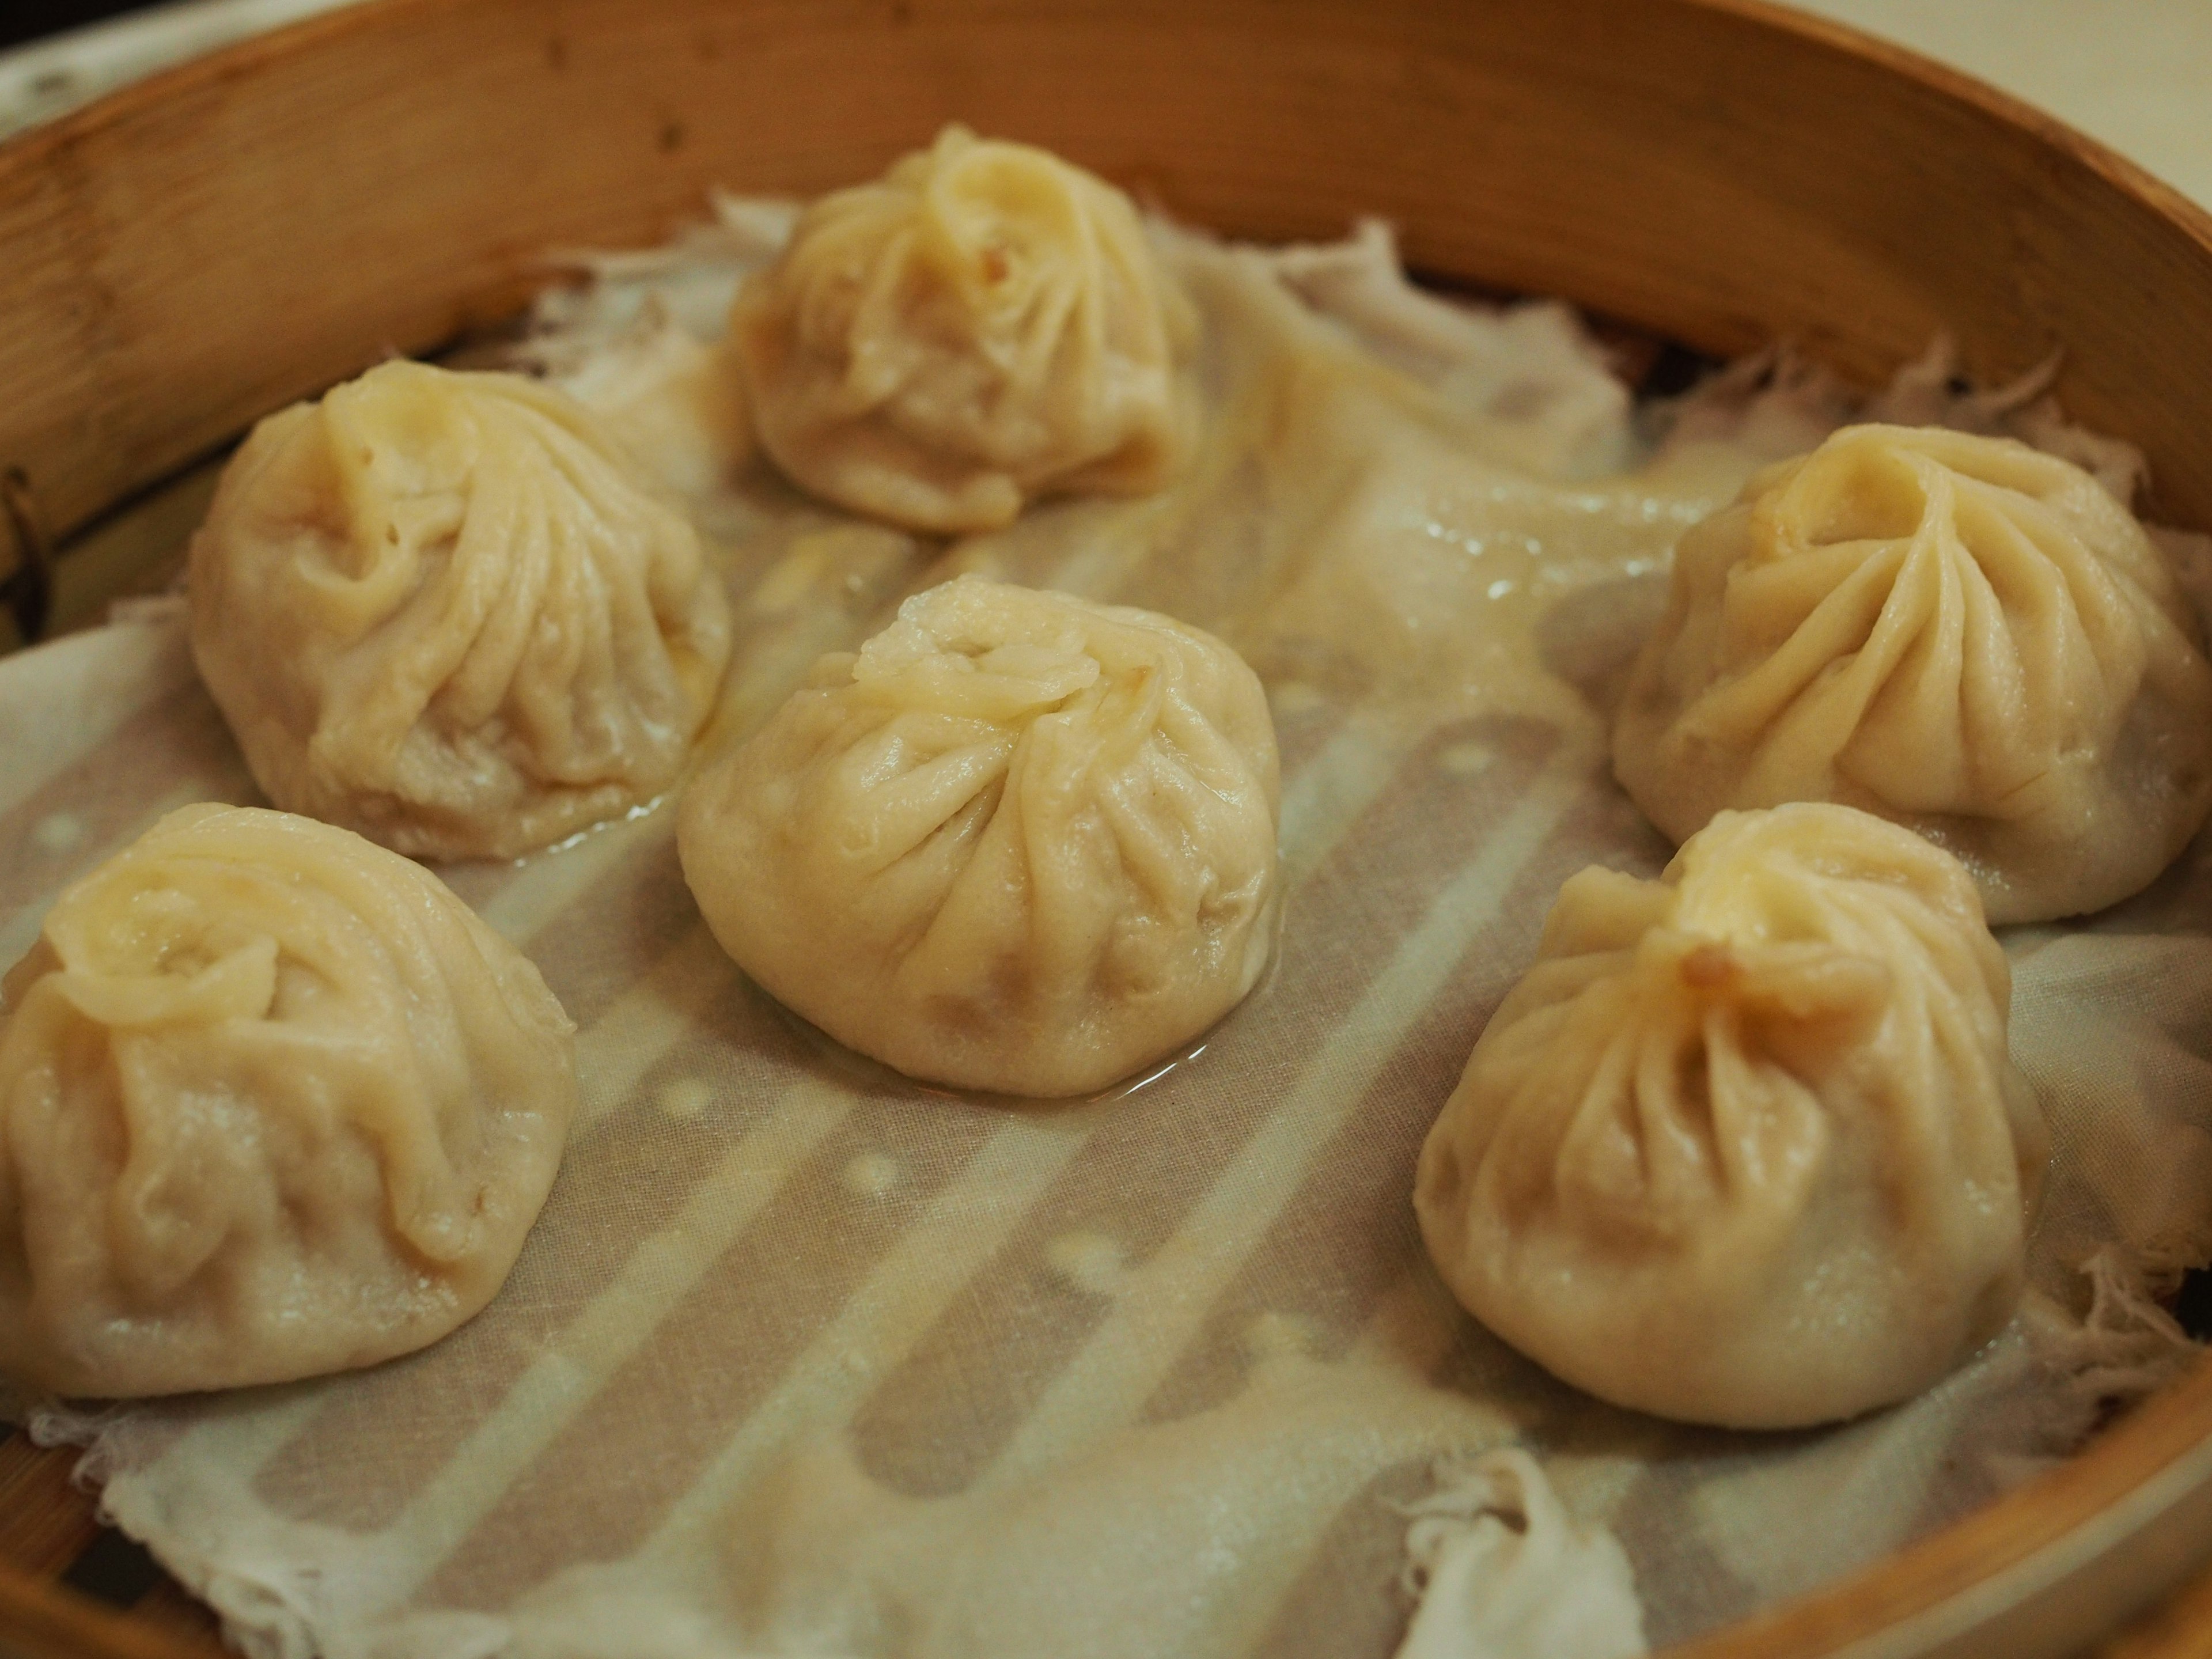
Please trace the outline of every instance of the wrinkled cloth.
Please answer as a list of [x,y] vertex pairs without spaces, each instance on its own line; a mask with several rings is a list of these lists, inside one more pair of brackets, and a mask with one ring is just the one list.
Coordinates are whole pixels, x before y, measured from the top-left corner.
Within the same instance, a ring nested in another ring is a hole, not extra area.
[[[2203,853],[2094,926],[2014,939],[2014,1052],[2052,1126],[2056,1161],[2030,1257],[2030,1307],[1971,1364],[1909,1404],[1823,1433],[1763,1436],[1676,1429],[1601,1406],[1553,1381],[1461,1312],[1429,1268],[1409,1202],[1416,1152],[1492,1010],[1528,963],[1559,884],[1591,862],[1652,876],[1669,851],[1607,777],[1602,724],[1680,529],[1729,498],[1767,453],[1706,422],[1654,457],[1590,428],[1595,384],[1532,398],[1492,362],[1455,379],[1378,356],[1383,325],[1316,311],[1269,256],[1159,232],[1201,312],[1200,375],[1218,441],[1160,496],[1048,502],[1000,533],[946,546],[823,512],[750,469],[693,507],[731,587],[736,642],[716,741],[763,721],[819,656],[878,632],[902,597],[963,569],[1160,610],[1228,639],[1262,675],[1280,739],[1285,930],[1272,972],[1192,1056],[1132,1091],[1050,1109],[1012,1109],[919,1089],[838,1049],[750,988],[708,933],[683,885],[665,809],[520,863],[445,867],[458,892],[537,963],[578,1025],[582,1108],[566,1166],[505,1291],[483,1316],[426,1352],[346,1378],[112,1409],[43,1407],[36,1432],[87,1444],[109,1517],[150,1545],[252,1655],[675,1656],[756,1651],[791,1619],[897,1652],[896,1609],[985,1610],[1031,1636],[1055,1605],[1096,1608],[1131,1551],[1121,1458],[1218,1495],[1160,1508],[1155,1559],[1179,1559],[1189,1601],[1162,1654],[1382,1656],[1407,1634],[1406,1506],[1437,1492],[1432,1468],[1519,1445],[1538,1459],[1577,1533],[1618,1539],[1656,1647],[1820,1584],[1948,1521],[2081,1441],[2098,1415],[2193,1358],[2122,1291],[2206,1257],[2212,1208],[2212,947],[2197,935],[2212,904]],[[21,953],[58,886],[171,804],[251,797],[251,783],[165,619],[151,617],[0,664],[9,776],[0,780],[0,955]],[[567,295],[570,330],[677,326],[735,288],[743,228],[601,283],[608,308]],[[866,1528],[825,1528],[805,1573],[775,1571],[777,1495],[794,1466],[838,1469]],[[1003,1610],[913,1565],[917,1540],[995,1589]],[[1497,449],[1517,409],[1556,414],[1569,437]],[[1553,380],[1605,374],[1588,343],[1546,355]],[[807,1589],[827,1580],[876,1599],[823,1607]],[[1200,1456],[1177,1428],[1235,1424]],[[2083,1268],[2110,1246],[2104,1315]],[[1306,1478],[1268,1479],[1301,1446],[1316,1451]],[[1632,470],[1577,474],[1613,441]]]

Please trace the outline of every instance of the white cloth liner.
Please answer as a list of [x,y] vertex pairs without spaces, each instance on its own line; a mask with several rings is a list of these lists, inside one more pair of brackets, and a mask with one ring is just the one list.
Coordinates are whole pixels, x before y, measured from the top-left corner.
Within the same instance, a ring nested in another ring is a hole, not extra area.
[[[1228,634],[1267,678],[1285,750],[1288,933],[1275,975],[1190,1057],[1117,1097],[1026,1113],[922,1091],[822,1043],[745,986],[696,923],[659,812],[514,866],[448,868],[458,891],[537,959],[580,1024],[585,1110],[562,1177],[507,1291],[477,1322],[419,1357],[311,1383],[90,1411],[48,1402],[30,1418],[40,1441],[82,1444],[107,1517],[149,1545],[253,1656],[726,1655],[812,1617],[867,1652],[921,1652],[986,1627],[1057,1652],[1112,1651],[1073,1615],[1145,1601],[1123,1466],[1158,1471],[1152,1547],[1195,1565],[1152,1652],[1380,1655],[1407,1635],[1403,1503],[1423,1516],[1412,1551],[1432,1595],[1407,1651],[1528,1655],[1561,1627],[1533,1584],[1606,1585],[1589,1656],[1632,1652],[1623,1632],[1662,1644],[1816,1585],[1950,1519],[2077,1445],[2096,1421],[2191,1364],[2197,1350],[2148,1297],[2212,1255],[2212,879],[2202,844],[2150,892],[2085,928],[2024,930],[2015,940],[2014,1048],[2051,1118],[2058,1152],[2022,1316],[1975,1362],[1918,1401],[1827,1432],[1765,1437],[1680,1429],[1596,1407],[1520,1361],[1452,1306],[1423,1259],[1407,1204],[1413,1153],[1488,1011],[1524,963],[1558,881],[1594,859],[1650,872],[1667,853],[1604,775],[1595,713],[1542,671],[1423,683],[1422,604],[1500,606],[1496,629],[1600,698],[1674,534],[1749,471],[1852,413],[1850,397],[1783,359],[1688,399],[1653,456],[1597,351],[1564,307],[1447,308],[1404,286],[1386,235],[1269,257],[1160,233],[1218,331],[1206,370],[1228,447],[1163,503],[1058,503],[1005,535],[946,551],[816,510],[757,472],[720,493],[686,472],[744,616],[725,729],[757,720],[817,652],[864,637],[900,592],[965,567],[1163,607]],[[58,886],[184,799],[255,799],[234,750],[193,678],[174,611],[158,609],[0,664],[9,773],[0,809],[0,959],[20,954]],[[606,355],[649,343],[693,378],[741,265],[771,251],[788,210],[729,202],[672,253],[598,259],[596,284],[548,301],[532,361],[581,391],[618,384],[617,418],[666,422],[650,372],[610,374]],[[1318,431],[1358,459],[1346,480],[1319,477],[1297,440]],[[878,1598],[809,1604],[804,1566]],[[972,1530],[1008,1504],[1033,1521],[1006,1536]],[[1231,534],[1258,505],[1296,533]],[[815,1509],[760,1529],[782,1489]],[[867,1524],[815,1512],[842,1489]],[[1532,1595],[1504,1635],[1476,1622]],[[1172,1504],[1199,1478],[1222,1502]],[[813,1540],[779,1572],[777,1540]]]

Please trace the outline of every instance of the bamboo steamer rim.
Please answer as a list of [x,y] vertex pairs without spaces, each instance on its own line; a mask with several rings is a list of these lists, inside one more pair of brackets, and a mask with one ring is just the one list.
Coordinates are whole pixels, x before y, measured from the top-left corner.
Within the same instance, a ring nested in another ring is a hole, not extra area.
[[[1044,15],[1073,26],[1164,12],[1171,27],[1204,33],[1205,23],[1243,11],[1256,28],[1291,17],[1340,24],[1355,16],[1370,34],[1410,18],[1511,15],[1521,27],[1540,23],[1558,36],[1668,18],[1662,31],[1768,58],[1808,87],[1844,85],[1890,99],[1900,120],[1925,128],[1948,118],[1952,130],[1935,136],[1959,147],[1986,149],[1996,181],[2015,191],[2044,183],[2079,196],[2100,211],[2094,230],[2143,242],[2130,251],[2171,268],[2179,258],[2201,279],[2212,252],[2212,216],[2117,154],[2037,110],[1965,75],[1825,19],[1784,11],[1761,0],[1660,0],[1612,10],[1595,0],[1389,0],[1358,6],[1346,0],[1230,0],[1194,11],[1164,0],[1138,0],[1114,8],[1088,0],[865,0],[834,6],[809,6],[798,0],[667,0],[636,15],[639,28],[669,16],[770,19],[851,36],[856,16],[884,15],[871,26],[878,35],[918,30],[937,13],[971,12],[997,27],[1028,23]],[[99,222],[98,170],[132,159],[111,153],[179,113],[220,118],[225,93],[312,64],[328,69],[349,48],[378,44],[390,52],[410,33],[427,35],[474,16],[507,15],[519,33],[537,34],[605,9],[605,0],[531,5],[520,0],[369,0],[316,15],[153,76],[0,146],[0,246],[26,216],[8,210],[53,179],[59,206],[88,205],[89,224],[72,228],[102,234],[113,228]],[[63,545],[116,503],[224,447],[262,413],[363,369],[389,349],[425,350],[463,327],[513,312],[548,273],[530,261],[556,241],[501,249],[495,270],[471,270],[475,308],[450,304],[443,333],[428,328],[418,305],[370,345],[358,341],[341,358],[326,348],[299,376],[262,375],[260,398],[195,412],[190,430],[148,433],[127,421],[114,458],[89,466],[95,489],[30,470],[46,532]],[[1584,292],[1573,258],[1604,253],[1586,245],[1548,247],[1534,258],[1518,244],[1470,268],[1461,244],[1424,248],[1415,223],[1407,227],[1408,258],[1426,270],[1471,275],[1523,292],[1565,294],[1588,307],[1712,352],[1740,353],[1786,333],[1851,377],[1869,381],[1918,351],[1940,327],[1973,322],[1972,313],[1923,310],[1910,337],[1895,332],[1882,305],[1850,313],[1853,333],[1817,337],[1842,311],[1773,319],[1774,283],[1752,283],[1735,304],[1683,319],[1648,304],[1651,285],[1608,281],[1609,293]],[[2076,419],[2142,444],[2154,461],[2156,515],[2168,522],[2212,527],[2212,473],[2141,427],[2128,400],[2076,374],[2076,356],[2068,354],[2058,382]],[[2126,336],[2085,329],[2047,294],[2028,296],[2038,314],[2004,337],[2009,345],[1963,339],[1968,367],[1985,380],[2001,380],[2039,363],[2073,335],[2096,335],[2081,361],[2108,358]],[[1236,234],[1334,234],[1347,215],[1382,206],[1372,198],[1345,202],[1334,218],[1291,229],[1238,223],[1233,201],[1194,204],[1195,218]],[[848,181],[918,141],[910,126],[894,143],[839,146],[843,170],[808,181],[808,189]],[[2195,351],[2132,351],[2115,368],[2136,380],[2172,374]],[[664,198],[658,211],[630,216],[631,237],[659,236],[698,210],[696,188],[678,212]],[[22,460],[21,422],[0,409],[0,469]],[[0,334],[0,385],[20,385],[23,364]],[[105,312],[104,273],[88,267],[75,273],[94,295],[87,312]],[[33,448],[67,417],[52,408],[31,418]],[[1115,173],[1112,161],[1062,143],[1074,158]],[[738,188],[790,187],[791,179],[730,179]],[[2191,322],[2191,339],[2212,362],[2212,332]],[[1315,149],[1304,158],[1326,167],[1336,160],[1334,149]],[[814,153],[805,149],[776,153],[785,161]],[[1542,22],[1553,13],[1572,18],[1562,27]],[[985,112],[963,106],[939,118]],[[1861,337],[1880,324],[1887,340]],[[67,460],[86,465],[91,458],[71,451]],[[86,390],[109,392],[88,374]],[[2022,180],[2022,160],[2039,176]],[[1840,112],[1866,127],[1857,111]],[[42,469],[67,476],[70,465]],[[1661,112],[1679,123],[1683,111]]]
[[[2212,1363],[2206,1363],[2049,1473],[1841,1581],[1668,1651],[1670,1659],[1769,1659],[1784,1655],[1849,1659],[2054,1653],[2109,1628],[2212,1551]],[[1808,72],[1870,66],[1893,79],[1901,110],[1915,98],[1999,140],[2038,151],[2056,184],[2118,199],[2097,204],[2179,234],[2212,308],[2212,216],[2118,154],[2051,117],[1969,76],[1842,25],[1753,0],[1667,0],[1638,10],[1752,31],[1781,63],[1784,49],[1812,54],[1799,65]],[[178,110],[204,109],[269,72],[356,52],[477,15],[505,11],[536,28],[550,26],[527,0],[374,0],[303,20],[154,76],[0,146],[0,250],[26,222],[21,203],[106,160],[98,152],[170,124]],[[35,1654],[75,1652],[102,1659],[178,1659],[199,1650],[0,1563],[0,1635]],[[240,428],[235,419],[223,430],[192,429],[148,447],[137,472],[106,477],[109,501],[70,501],[58,519],[64,531],[96,519],[118,493],[145,488]],[[492,306],[513,306],[529,288],[527,253],[508,251]],[[1360,12],[1411,16],[1421,0],[1354,5],[1302,0],[1301,15]],[[2184,517],[2212,524],[2212,480],[2189,480]],[[1539,0],[1492,0],[1464,10],[1528,14]],[[612,9],[613,0],[577,0],[553,18]],[[1095,8],[1078,0],[1048,4],[1073,24]],[[887,0],[890,25],[914,22],[911,0]],[[942,11],[989,12],[992,0],[948,0]],[[1709,331],[1696,344],[1739,349],[1751,341]],[[18,434],[0,416],[0,468]],[[1557,8],[1586,18],[1603,10],[1597,0]],[[2124,420],[2096,422],[2143,441]],[[0,261],[0,305],[9,304],[7,264]],[[1249,18],[1261,17],[1265,0],[1241,0]],[[420,350],[430,337],[395,342]],[[2212,353],[2198,367],[2212,380]]]

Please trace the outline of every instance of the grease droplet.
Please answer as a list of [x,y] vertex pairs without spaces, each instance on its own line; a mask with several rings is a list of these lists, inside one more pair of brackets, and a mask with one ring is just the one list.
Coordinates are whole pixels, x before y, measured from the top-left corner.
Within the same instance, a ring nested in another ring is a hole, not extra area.
[[1477,742],[1463,742],[1448,746],[1438,754],[1436,763],[1438,769],[1449,775],[1462,778],[1475,777],[1486,771],[1495,760],[1495,751],[1487,744]]
[[1248,1352],[1255,1360],[1310,1355],[1317,1349],[1319,1334],[1310,1319],[1302,1315],[1270,1311],[1255,1316],[1246,1328],[1243,1340]]
[[855,1156],[845,1166],[841,1176],[842,1183],[848,1191],[856,1196],[879,1197],[898,1184],[901,1176],[899,1166],[892,1158],[881,1152],[867,1152]]
[[83,823],[75,814],[58,811],[40,820],[33,830],[33,841],[41,850],[49,853],[64,852],[78,844],[84,836]]
[[1111,1295],[1120,1285],[1125,1268],[1126,1254],[1120,1242],[1096,1232],[1077,1231],[1055,1236],[1045,1247],[1046,1261],[1054,1273],[1073,1287],[1095,1294]]
[[658,1106],[665,1115],[678,1121],[687,1121],[699,1117],[713,1102],[714,1091],[706,1080],[695,1077],[673,1079],[661,1086],[656,1097]]

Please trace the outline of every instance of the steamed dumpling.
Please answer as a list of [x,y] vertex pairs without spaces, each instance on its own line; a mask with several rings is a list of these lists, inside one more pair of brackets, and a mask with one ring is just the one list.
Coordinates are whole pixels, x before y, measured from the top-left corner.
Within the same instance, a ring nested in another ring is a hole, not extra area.
[[1677,550],[1671,606],[1638,662],[1613,734],[1615,773],[1646,814],[1679,842],[1723,808],[1826,799],[1855,805],[1909,825],[1955,853],[1974,872],[1993,923],[2055,918],[2105,907],[2143,888],[2180,852],[2212,808],[2212,671],[2201,650],[2201,629],[2161,553],[2133,517],[2078,467],[2014,441],[1931,428],[1865,426],[1839,431],[1812,453],[1758,475],[1736,504],[1686,533]]
[[1277,899],[1278,761],[1270,715],[1257,678],[1218,639],[1153,613],[963,577],[907,600],[896,623],[854,654],[829,655],[756,737],[702,774],[684,795],[678,830],[684,872],[717,939],[769,993],[847,1044],[915,1077],[957,1085],[1046,1097],[1082,1093],[1116,1081],[1201,1033],[1249,992],[1269,955]]
[[347,831],[269,810],[199,805],[180,809],[61,896],[31,952],[0,983],[0,1373],[65,1395],[132,1396],[280,1381],[371,1363],[430,1344],[480,1310],[504,1280],[555,1177],[575,1100],[572,1026],[535,969],[423,869]]
[[1143,492],[1165,482],[1187,447],[1191,414],[1177,368],[1194,330],[1188,304],[1159,267],[1131,203],[1110,185],[1036,148],[979,139],[955,126],[875,182],[830,193],[804,214],[781,261],[748,281],[734,307],[731,331],[762,441],[783,471],[805,489],[836,504],[917,530],[958,533],[1004,526],[1037,495],[1069,491]]
[[196,660],[261,787],[276,805],[354,829],[402,853],[432,857],[511,856],[544,846],[653,799],[671,787],[713,704],[731,648],[727,599],[689,522],[642,486],[627,454],[574,399],[526,379],[395,362],[261,422],[229,466],[190,556],[191,635]]
[[1849,807],[1800,804],[1755,813],[1720,812],[1654,881],[1593,866],[1566,882],[1546,924],[1538,961],[1497,1009],[1421,1152],[1414,1201],[1428,1251],[1462,1304],[1500,1336],[1567,1381],[1613,1403],[1691,1422],[1782,1428],[1844,1418],[1917,1394],[1966,1358],[2008,1320],[2022,1286],[2025,1235],[2045,1164],[2045,1133],[2031,1094],[2007,1054],[2009,973],[1963,866],[1922,837]]

